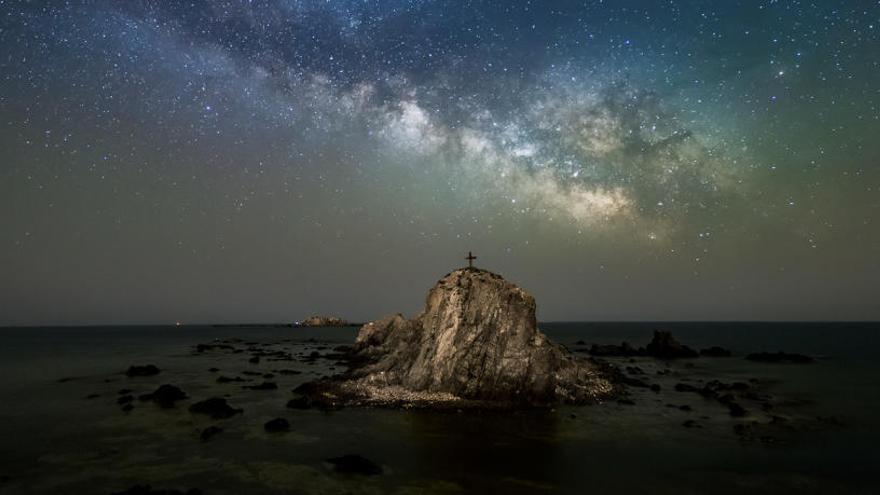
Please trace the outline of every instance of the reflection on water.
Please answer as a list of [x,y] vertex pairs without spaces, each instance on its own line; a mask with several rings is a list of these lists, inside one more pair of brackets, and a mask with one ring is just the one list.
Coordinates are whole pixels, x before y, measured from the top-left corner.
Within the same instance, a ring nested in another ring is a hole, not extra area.
[[[234,336],[306,354],[317,347],[352,341],[356,329],[104,328],[0,330],[5,343],[0,352],[0,472],[2,493],[108,493],[146,482],[158,488],[199,488],[208,493],[582,493],[586,491],[637,493],[873,493],[879,488],[871,472],[879,460],[875,448],[880,437],[873,422],[878,408],[877,364],[869,357],[879,335],[870,325],[664,325],[692,346],[724,345],[740,353],[739,357],[667,364],[651,359],[623,360],[618,364],[640,366],[648,381],[662,385],[662,393],[634,389],[632,405],[615,403],[541,411],[467,413],[354,409],[331,412],[288,410],[285,405],[296,385],[331,371],[332,361],[248,362],[249,354],[191,353],[193,344]],[[753,380],[760,391],[780,398],[778,409],[770,412],[751,407],[748,418],[731,418],[724,408],[697,395],[674,392],[676,381],[698,382],[718,378],[728,382]],[[542,326],[551,337],[574,348],[574,341],[647,343],[654,325],[554,324]],[[186,391],[191,400],[172,411],[136,401],[133,412],[124,414],[116,403],[120,389],[132,389],[135,395],[152,391],[161,383],[174,383]],[[825,356],[811,366],[778,366],[745,362],[742,351],[779,349]],[[383,466],[383,476],[367,477],[335,474],[323,459],[357,453]],[[246,412],[225,421],[189,414],[186,404],[212,396],[223,396]],[[732,432],[735,424],[768,423],[773,414],[788,422],[771,430],[774,442],[744,441]],[[217,374],[248,377],[244,372],[274,374],[252,380],[278,382],[277,391],[244,390],[239,383],[217,384]],[[159,376],[131,379],[120,373],[131,364],[156,363],[163,371]],[[261,425],[277,416],[290,420],[291,433],[270,436]],[[199,431],[214,424],[225,430],[206,444],[199,440]],[[817,422],[816,417],[834,416],[842,425]],[[280,375],[280,368],[301,370],[301,375]],[[690,419],[696,427],[681,426]]]

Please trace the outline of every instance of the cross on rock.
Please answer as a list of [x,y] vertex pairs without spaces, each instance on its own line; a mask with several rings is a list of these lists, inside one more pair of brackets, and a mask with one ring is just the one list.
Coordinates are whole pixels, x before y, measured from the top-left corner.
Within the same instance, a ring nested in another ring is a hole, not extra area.
[[469,264],[469,268],[473,268],[473,260],[477,259],[476,255],[475,257],[469,250],[468,256],[464,259],[468,260]]

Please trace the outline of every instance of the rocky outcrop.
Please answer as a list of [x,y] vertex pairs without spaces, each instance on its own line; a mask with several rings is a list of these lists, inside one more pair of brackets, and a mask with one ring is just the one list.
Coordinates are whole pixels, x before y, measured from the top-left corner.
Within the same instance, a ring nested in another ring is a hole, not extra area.
[[330,316],[311,316],[300,323],[300,326],[309,327],[342,327],[350,325],[346,320],[338,317]]
[[[697,357],[701,354],[677,341],[670,332],[657,330],[653,335],[652,341],[645,348],[635,348],[625,341],[618,345],[599,345],[595,344],[587,351],[592,355],[598,357],[636,357],[643,356],[664,359],[693,358]],[[712,347],[708,356],[717,349],[729,354],[729,352],[717,347]]]
[[693,358],[699,355],[696,351],[680,343],[667,331],[654,331],[654,335],[652,340],[646,348],[646,354],[652,356],[663,359]]
[[353,368],[336,382],[325,382],[304,389],[312,400],[335,398],[343,402],[376,405],[434,405],[464,402],[500,405],[527,404],[580,403],[594,401],[612,393],[612,385],[600,371],[588,361],[576,359],[563,347],[553,343],[536,328],[535,298],[496,274],[481,269],[467,268],[454,271],[439,281],[429,292],[424,311],[409,321],[399,314],[366,324],[361,328],[352,351]]

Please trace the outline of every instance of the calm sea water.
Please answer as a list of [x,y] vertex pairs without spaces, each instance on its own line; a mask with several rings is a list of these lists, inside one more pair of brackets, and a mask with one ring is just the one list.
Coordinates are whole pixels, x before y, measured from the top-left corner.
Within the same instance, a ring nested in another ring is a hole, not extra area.
[[[548,323],[540,326],[553,339],[575,349],[574,342],[647,344],[654,329],[669,329],[680,341],[697,348],[720,344],[735,351],[733,358],[699,359],[666,364],[646,358],[617,363],[642,367],[649,381],[663,384],[663,392],[633,391],[634,406],[611,403],[538,412],[494,413],[439,413],[351,408],[333,412],[287,410],[285,405],[297,384],[334,371],[332,361],[247,363],[248,354],[192,353],[192,345],[233,337],[306,354],[321,346],[352,342],[357,329],[111,327],[0,329],[0,493],[112,493],[140,483],[158,488],[199,488],[208,494],[261,493],[743,493],[880,493],[874,471],[880,463],[877,415],[880,410],[880,367],[876,355],[880,341],[880,324],[653,323]],[[672,390],[677,381],[697,383],[714,378],[735,382],[753,379],[781,405],[774,413],[790,419],[786,426],[770,430],[775,441],[744,440],[732,432],[735,424],[768,423],[770,414],[753,408],[748,418],[731,418],[719,404]],[[116,403],[120,388],[148,393],[164,382],[179,385],[194,400],[221,395],[246,412],[229,420],[215,421],[188,413],[185,404],[169,411],[136,401],[134,411],[124,414]],[[381,464],[384,475],[368,477],[335,474],[324,459],[354,452]],[[244,390],[237,384],[218,384],[211,366],[228,376],[242,375],[242,371],[276,373],[277,391]],[[780,350],[809,354],[820,359],[813,365],[775,365],[744,361],[745,352]],[[156,377],[126,378],[121,372],[133,364],[154,363],[164,371]],[[266,434],[261,425],[277,416],[290,420],[291,432],[279,435]],[[198,441],[199,430],[216,423],[225,431],[209,442]],[[303,375],[277,375],[280,368],[301,370]],[[687,429],[681,424],[690,418],[700,427]],[[690,412],[669,406],[691,405]]]

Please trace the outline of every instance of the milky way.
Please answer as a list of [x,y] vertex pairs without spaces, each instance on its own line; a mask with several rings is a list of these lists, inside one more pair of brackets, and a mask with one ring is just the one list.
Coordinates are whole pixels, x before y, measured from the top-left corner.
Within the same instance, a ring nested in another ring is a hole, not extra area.
[[2,148],[2,324],[141,322],[288,321],[321,311],[359,319],[418,308],[424,289],[474,251],[481,266],[500,272],[536,294],[541,319],[878,319],[880,174],[880,2],[696,1],[547,2],[359,1],[28,2],[0,1],[0,144]]

